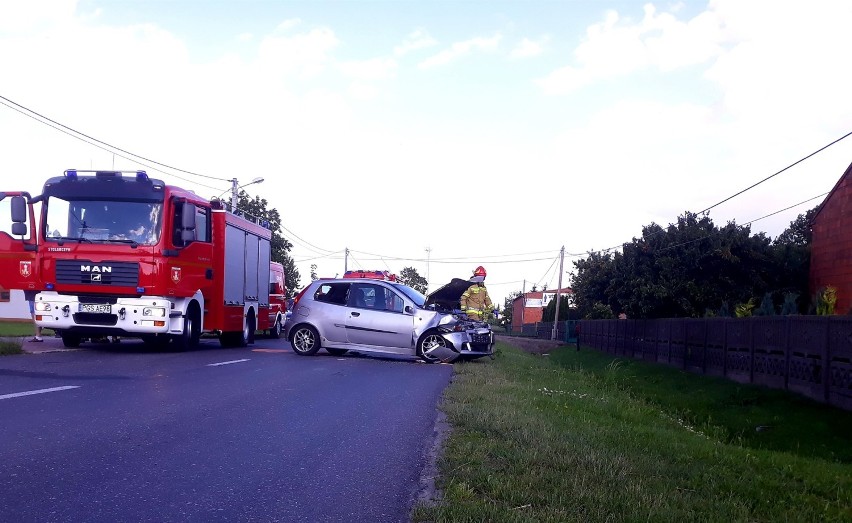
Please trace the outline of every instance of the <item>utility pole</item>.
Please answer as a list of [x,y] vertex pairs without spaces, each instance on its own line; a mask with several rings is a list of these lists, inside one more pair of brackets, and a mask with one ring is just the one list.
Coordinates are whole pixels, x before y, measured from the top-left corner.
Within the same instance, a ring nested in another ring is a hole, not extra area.
[[344,268],[344,275],[348,270],[348,260],[349,250],[347,246],[345,249]]
[[524,316],[526,305],[525,288],[526,284],[526,280],[524,278],[523,282],[522,291],[522,296],[521,294],[522,299],[521,322],[520,321],[521,327],[522,332],[523,330],[524,320]]
[[428,294],[428,289],[430,281],[430,260],[431,248],[427,246],[425,250],[426,250],[427,254],[427,287],[426,291],[427,290],[426,294]]
[[560,251],[560,261],[559,270],[558,285],[556,293],[556,300],[554,321],[551,338],[553,340],[555,340],[557,336],[557,330],[559,318],[560,301],[562,284],[562,279],[564,255],[564,244]]
[[231,212],[236,213],[238,202],[238,181],[236,177],[231,180],[232,185],[231,192]]

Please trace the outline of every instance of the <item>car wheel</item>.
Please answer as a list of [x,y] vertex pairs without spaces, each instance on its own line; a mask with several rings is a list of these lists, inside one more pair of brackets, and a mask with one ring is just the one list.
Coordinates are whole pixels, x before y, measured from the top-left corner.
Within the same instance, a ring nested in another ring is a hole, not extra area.
[[433,349],[448,346],[447,342],[438,332],[432,331],[433,332],[428,332],[419,340],[417,347],[417,355],[423,360],[428,363],[437,363],[441,360],[435,356],[430,355],[430,353]]
[[309,325],[301,325],[294,329],[290,337],[290,341],[293,351],[297,354],[306,356],[315,354],[320,348],[319,336],[315,328]]
[[341,356],[347,353],[348,351],[347,349],[331,348],[326,347],[325,350],[329,353],[335,356]]

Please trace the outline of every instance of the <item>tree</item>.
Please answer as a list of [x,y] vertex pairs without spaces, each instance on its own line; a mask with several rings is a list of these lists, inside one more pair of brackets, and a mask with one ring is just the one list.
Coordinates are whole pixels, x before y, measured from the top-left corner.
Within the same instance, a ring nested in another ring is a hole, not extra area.
[[311,264],[310,267],[310,277],[312,281],[318,280],[318,276],[316,272],[317,266],[316,264]]
[[416,269],[412,267],[404,267],[398,278],[398,281],[414,289],[423,294],[426,294],[428,286],[428,282],[425,277],[420,276]]
[[[784,294],[791,293],[805,297],[809,296],[809,280],[811,242],[812,236],[811,221],[815,215],[818,207],[814,207],[790,222],[790,226],[777,237],[773,243],[775,262],[777,267],[775,288]],[[799,312],[806,313],[810,305],[806,297],[799,305]]]
[[572,286],[579,311],[583,317],[604,315],[606,310],[622,312],[633,318],[700,317],[708,311],[719,310],[724,303],[744,303],[767,292],[797,291],[801,269],[790,268],[786,272],[781,270],[783,260],[769,238],[764,233],[752,234],[749,226],[740,226],[732,221],[721,227],[716,226],[709,217],[687,212],[665,228],[654,223],[642,228],[642,236],[622,245],[621,252],[590,253],[588,258],[574,261],[576,272],[572,274]]
[[293,259],[288,254],[293,246],[281,233],[281,218],[276,208],[267,209],[268,201],[257,196],[252,200],[244,190],[240,190],[238,197],[238,210],[241,214],[250,219],[268,222],[268,226],[272,233],[271,244],[271,260],[282,264],[284,269],[287,297],[293,297],[298,291],[300,284],[300,274]]
[[504,300],[504,304],[503,309],[501,315],[503,319],[503,323],[506,325],[511,325],[513,320],[513,308],[514,300],[518,297],[522,295],[522,291],[514,291],[509,294]]

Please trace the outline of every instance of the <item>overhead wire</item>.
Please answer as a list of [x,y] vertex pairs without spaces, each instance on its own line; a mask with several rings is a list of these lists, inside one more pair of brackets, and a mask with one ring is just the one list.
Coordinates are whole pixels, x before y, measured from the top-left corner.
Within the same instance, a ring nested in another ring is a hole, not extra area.
[[[0,99],[36,116],[42,120],[35,119],[38,121],[45,121],[50,122],[52,127],[58,126],[69,131],[74,134],[65,133],[72,136],[77,135],[82,136],[88,139],[110,148],[157,165],[186,174],[219,181],[230,182],[231,180],[193,172],[155,161],[146,157],[123,149],[100,140],[63,124],[55,121],[37,112],[0,95]],[[10,105],[3,103],[8,107]]]
[[852,134],[852,130],[841,137],[813,152],[771,175],[744,189],[720,201],[701,211],[696,214],[702,214],[732,199],[778,175],[809,158],[830,147],[848,137]]

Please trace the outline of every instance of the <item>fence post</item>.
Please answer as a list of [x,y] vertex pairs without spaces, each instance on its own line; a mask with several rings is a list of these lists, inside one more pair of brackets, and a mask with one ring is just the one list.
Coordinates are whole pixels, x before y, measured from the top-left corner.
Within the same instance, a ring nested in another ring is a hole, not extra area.
[[823,370],[822,374],[824,391],[824,399],[827,404],[830,397],[830,373],[829,364],[831,360],[830,355],[831,347],[830,343],[831,339],[831,316],[826,316],[825,318],[826,324],[826,338],[823,356]]
[[785,364],[784,387],[785,390],[789,390],[790,359],[792,348],[792,340],[791,342],[792,329],[791,325],[792,323],[790,314],[785,319],[786,326],[785,331],[786,335],[785,354]]
[[749,383],[754,383],[754,320],[754,316],[748,318],[749,326],[749,339],[750,363],[749,368],[750,378]]

